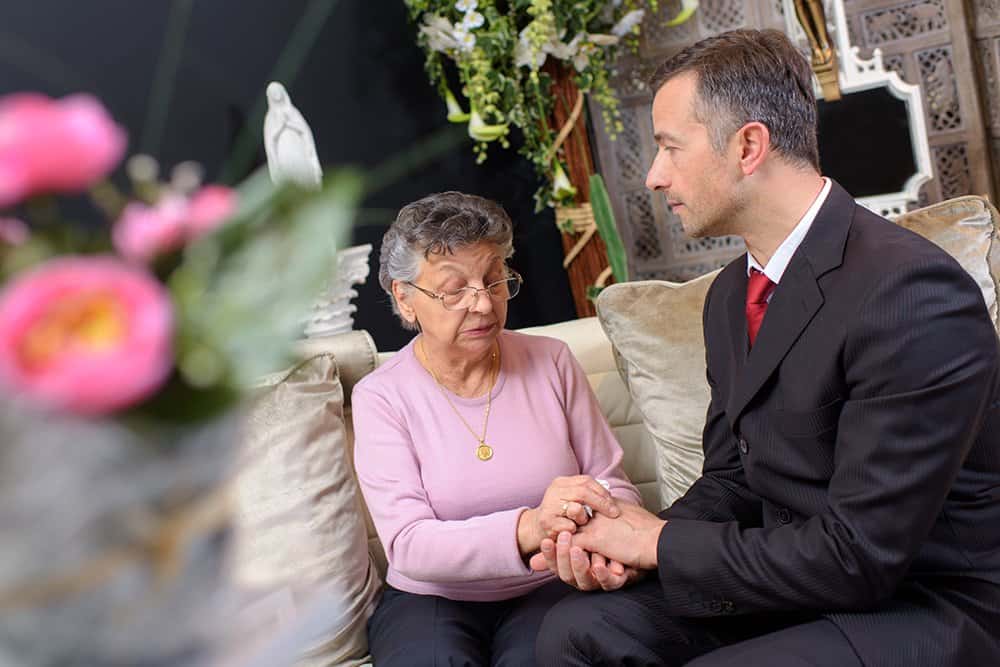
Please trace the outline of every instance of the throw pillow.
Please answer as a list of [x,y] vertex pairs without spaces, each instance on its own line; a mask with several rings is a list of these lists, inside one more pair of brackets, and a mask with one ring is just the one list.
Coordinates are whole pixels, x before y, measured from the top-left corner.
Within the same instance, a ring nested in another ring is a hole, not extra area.
[[706,376],[702,313],[706,293],[719,271],[714,271],[689,282],[641,281],[611,285],[602,291],[596,302],[598,317],[619,356],[625,382],[657,449],[657,474],[663,507],[667,507],[683,494],[701,473],[703,460],[702,434],[710,396]]
[[237,584],[251,591],[289,591],[298,611],[315,606],[317,595],[335,598],[337,612],[329,616],[302,656],[298,664],[359,664],[367,659],[366,622],[374,608],[381,583],[368,550],[363,510],[352,468],[343,409],[344,395],[333,354],[318,354],[285,373],[266,378],[249,415],[236,484],[237,502],[233,567]]
[[975,280],[982,291],[986,305],[995,326],[998,324],[998,289],[997,278],[1000,267],[1000,244],[995,243],[997,211],[985,198],[977,196],[963,196],[938,203],[903,215],[896,219],[896,223],[927,238],[952,255]]

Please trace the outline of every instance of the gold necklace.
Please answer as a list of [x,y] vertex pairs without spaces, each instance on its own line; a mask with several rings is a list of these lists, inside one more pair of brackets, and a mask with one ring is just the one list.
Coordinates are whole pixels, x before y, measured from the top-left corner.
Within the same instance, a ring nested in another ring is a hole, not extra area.
[[470,433],[478,442],[475,453],[478,459],[485,462],[493,457],[493,448],[484,442],[491,408],[492,394],[498,370],[496,362],[498,353],[495,349],[491,355],[491,376],[487,399],[487,404],[484,415],[481,435],[477,435],[450,399],[446,389],[438,379],[432,367],[432,363],[421,338],[420,343],[422,353],[427,361],[427,368],[442,394],[452,409]]

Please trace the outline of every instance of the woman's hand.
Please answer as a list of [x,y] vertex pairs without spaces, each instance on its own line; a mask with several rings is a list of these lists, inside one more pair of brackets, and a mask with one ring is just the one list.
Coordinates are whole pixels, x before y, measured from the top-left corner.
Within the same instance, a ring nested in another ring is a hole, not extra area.
[[634,568],[623,566],[620,562],[608,559],[598,553],[588,553],[579,547],[571,545],[570,536],[564,532],[556,543],[550,539],[543,540],[540,553],[531,558],[530,567],[537,572],[549,570],[557,574],[565,583],[582,591],[600,590],[609,591],[616,590],[642,577],[644,573]]
[[558,477],[551,483],[538,507],[522,513],[518,525],[518,542],[522,554],[527,555],[539,550],[542,540],[546,538],[555,539],[560,532],[575,532],[578,526],[586,525],[590,518],[586,510],[585,505],[609,517],[617,517],[620,513],[617,503],[609,491],[592,477],[585,475]]

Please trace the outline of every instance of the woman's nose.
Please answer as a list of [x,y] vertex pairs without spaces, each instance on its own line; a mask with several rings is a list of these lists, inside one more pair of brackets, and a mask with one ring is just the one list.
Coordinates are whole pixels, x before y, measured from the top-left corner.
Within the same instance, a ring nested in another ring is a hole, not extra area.
[[474,298],[474,302],[470,308],[471,311],[487,314],[493,311],[493,301],[488,291],[486,290],[478,290]]

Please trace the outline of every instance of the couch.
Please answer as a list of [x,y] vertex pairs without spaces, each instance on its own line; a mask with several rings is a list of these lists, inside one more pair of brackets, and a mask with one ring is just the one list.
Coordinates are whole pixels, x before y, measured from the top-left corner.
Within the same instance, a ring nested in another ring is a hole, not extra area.
[[[318,596],[337,600],[336,609],[306,641],[299,664],[362,664],[366,662],[365,622],[376,603],[386,561],[353,475],[350,391],[357,381],[393,353],[378,350],[366,331],[303,341],[298,348],[303,361],[290,370],[262,379],[259,398],[251,413],[237,485],[236,545],[232,573],[239,584],[255,590],[284,592],[284,621],[301,613]],[[623,449],[625,471],[641,491],[645,507],[655,512],[675,500],[699,474],[701,429],[708,401],[700,311],[714,272],[684,284],[650,281],[630,282],[606,288],[597,301],[598,316],[521,330],[564,340],[583,367],[601,407]],[[961,197],[903,216],[897,222],[933,240],[955,256],[978,282],[993,320],[997,321],[997,278],[1000,274],[1000,245],[997,241],[997,211],[985,198]]]

